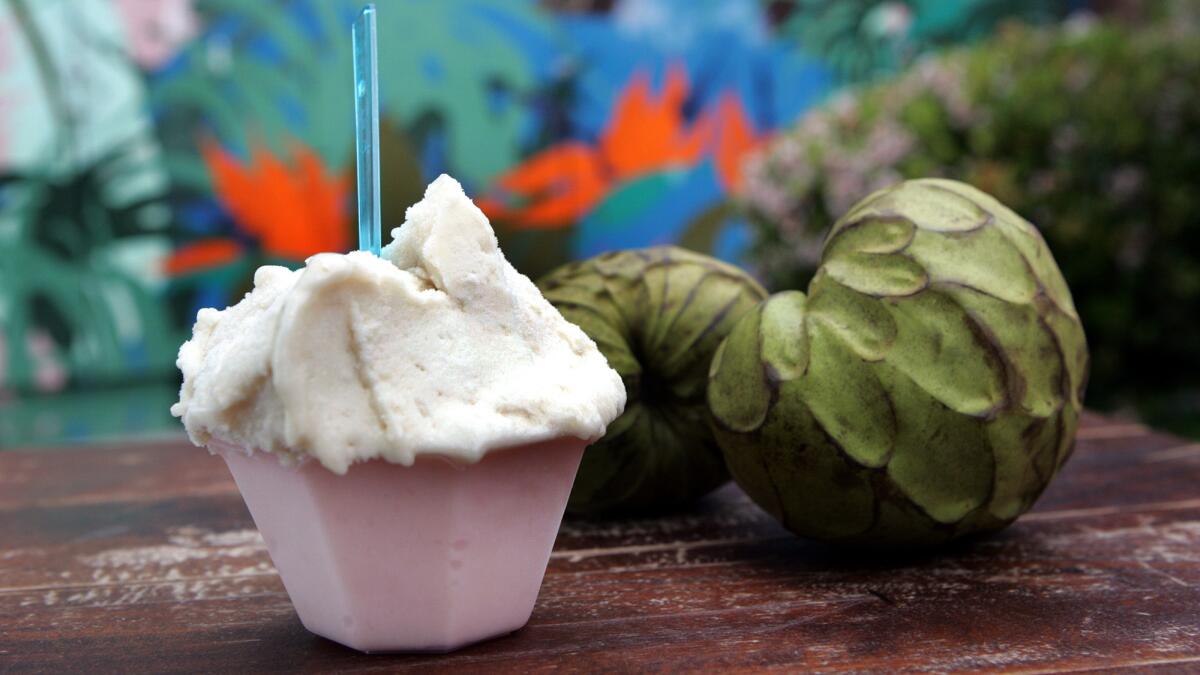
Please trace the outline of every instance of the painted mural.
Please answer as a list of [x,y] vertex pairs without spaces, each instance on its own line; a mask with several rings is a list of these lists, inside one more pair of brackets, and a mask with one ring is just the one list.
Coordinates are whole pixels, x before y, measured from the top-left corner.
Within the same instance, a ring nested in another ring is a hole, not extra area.
[[[349,250],[355,225],[349,25],[362,3],[349,0],[0,0],[0,392],[39,392],[172,377],[175,353],[200,306],[224,306],[248,290],[253,270],[266,262],[295,266],[315,252]],[[564,3],[517,0],[378,0],[381,66],[384,220],[395,226],[429,180],[444,171],[458,177],[493,219],[511,260],[533,276],[562,261],[615,248],[674,242],[736,260],[750,235],[727,199],[741,179],[742,160],[779,129],[840,88],[888,75],[927,51],[985,36],[1006,20],[1051,21],[1081,3],[1038,0],[789,0],[632,0]]]

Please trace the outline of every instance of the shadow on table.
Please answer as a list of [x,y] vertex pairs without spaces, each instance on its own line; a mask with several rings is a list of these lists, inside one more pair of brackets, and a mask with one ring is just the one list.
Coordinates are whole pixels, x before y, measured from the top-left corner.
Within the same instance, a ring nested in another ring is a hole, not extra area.
[[[972,536],[936,547],[902,551],[862,548],[847,548],[787,535],[774,539],[748,543],[738,552],[742,563],[757,573],[768,574],[784,583],[791,581],[808,587],[816,583],[878,582],[890,585],[937,585],[932,583],[954,581],[964,585],[1017,583],[1040,575],[1063,572],[1063,558],[1030,532],[1011,528],[999,532]],[[867,590],[886,602],[893,601],[875,590]]]

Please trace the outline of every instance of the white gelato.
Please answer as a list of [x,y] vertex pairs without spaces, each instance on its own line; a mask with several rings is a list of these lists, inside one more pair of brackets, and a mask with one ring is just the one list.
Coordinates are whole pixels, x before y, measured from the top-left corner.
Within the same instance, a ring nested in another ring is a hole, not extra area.
[[432,183],[379,258],[360,252],[314,255],[300,271],[265,265],[255,273],[255,289],[227,310],[201,309],[190,340],[181,347],[178,362],[184,378],[179,401],[170,411],[181,418],[194,444],[205,445],[213,438],[249,448],[276,452],[290,458],[312,455],[333,472],[344,473],[353,462],[376,458],[407,465],[424,453],[477,462],[488,450],[565,436],[595,441],[625,406],[625,387],[588,336],[564,319],[504,257],[488,221],[452,178],[443,175]]

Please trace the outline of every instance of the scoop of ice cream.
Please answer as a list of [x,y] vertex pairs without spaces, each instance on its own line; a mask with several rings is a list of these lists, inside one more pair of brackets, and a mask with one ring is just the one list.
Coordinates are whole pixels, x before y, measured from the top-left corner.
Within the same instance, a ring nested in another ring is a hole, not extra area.
[[424,453],[477,462],[488,450],[565,436],[598,439],[625,405],[625,387],[588,336],[563,318],[503,256],[488,221],[452,178],[443,175],[432,183],[379,258],[360,252],[315,255],[298,271],[268,265],[256,271],[254,289],[227,310],[201,309],[190,339],[180,350],[178,364],[184,376],[179,402],[172,407],[196,445],[206,445],[212,438],[292,458],[311,455],[332,471],[343,474],[353,462],[376,458],[407,465]]

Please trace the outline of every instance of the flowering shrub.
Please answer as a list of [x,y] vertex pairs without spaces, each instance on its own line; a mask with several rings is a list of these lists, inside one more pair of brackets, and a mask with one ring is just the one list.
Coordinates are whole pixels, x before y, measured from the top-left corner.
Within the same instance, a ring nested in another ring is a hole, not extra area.
[[839,98],[809,115],[748,161],[741,197],[757,230],[752,257],[770,287],[802,288],[817,263],[822,237],[834,220],[867,193],[909,177],[939,176],[964,180],[992,194],[1040,227],[1070,284],[1093,351],[1090,404],[1110,407],[1133,401],[1151,416],[1170,408],[1166,421],[1195,418],[1200,402],[1200,204],[1200,47],[1194,19],[1177,20],[1139,29],[1073,19],[1054,31],[1011,26],[989,43],[925,60],[892,82]]

